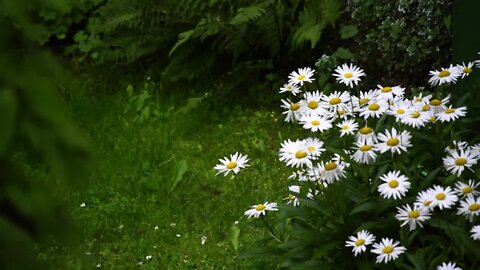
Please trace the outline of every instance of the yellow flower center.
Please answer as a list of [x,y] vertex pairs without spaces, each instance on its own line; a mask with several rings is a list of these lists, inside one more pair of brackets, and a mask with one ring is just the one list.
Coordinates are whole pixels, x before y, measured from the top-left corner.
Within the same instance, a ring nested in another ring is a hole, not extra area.
[[360,129],[359,132],[360,134],[365,135],[369,134],[373,132],[373,129],[369,127],[364,127]]
[[229,162],[226,166],[226,168],[231,170],[232,169],[236,168],[237,167],[237,163],[232,161],[233,162]]
[[392,91],[392,88],[390,87],[383,87],[381,91],[383,93],[387,93]]
[[389,187],[392,188],[397,188],[399,184],[399,183],[398,181],[394,179],[395,180],[391,180],[388,184]]
[[316,101],[312,101],[308,102],[308,107],[311,109],[316,109],[318,106],[318,102]]
[[353,77],[353,74],[349,72],[348,72],[344,74],[344,77],[348,79]]
[[468,209],[470,210],[468,211],[474,212],[480,210],[480,204],[476,203],[474,203],[470,205]]
[[359,149],[364,152],[367,151],[369,151],[374,147],[370,145],[364,145],[359,148]]
[[321,124],[320,123],[318,120],[315,120],[311,121],[311,123],[313,126],[317,126]]
[[463,188],[462,191],[463,194],[468,194],[472,192],[473,190],[473,188],[469,186],[467,186]]
[[441,100],[437,99],[433,99],[430,101],[430,105],[434,106],[438,106],[442,104]]
[[405,110],[401,109],[397,109],[396,112],[398,114],[404,114],[405,112]]
[[371,100],[368,98],[363,98],[359,100],[359,104],[362,105],[363,105],[369,102]]
[[431,201],[424,201],[423,204],[426,208],[427,207],[431,204]]
[[390,246],[385,246],[383,249],[383,253],[388,254],[392,253],[394,249],[393,246],[389,245]]
[[466,164],[467,163],[467,159],[463,158],[459,157],[461,158],[457,158],[455,161],[455,164],[458,166],[462,166]]
[[420,113],[417,111],[415,112],[410,115],[412,117],[410,118],[415,118],[415,119],[420,117]]
[[365,240],[363,239],[358,239],[355,241],[355,245],[358,246],[360,246],[364,244],[365,242]]
[[471,73],[472,71],[472,69],[468,67],[465,67],[463,70],[464,73]]
[[450,114],[455,112],[455,109],[451,108],[449,108],[445,110],[446,115],[447,114]]
[[447,77],[450,76],[450,72],[447,70],[441,70],[443,71],[439,72],[438,76],[441,78]]
[[391,147],[396,146],[398,145],[400,141],[398,140],[400,139],[395,138],[391,138],[387,140],[386,143],[387,145]]
[[418,218],[420,216],[420,212],[418,210],[414,210],[409,212],[408,211],[408,215],[407,213],[408,218]]
[[305,75],[301,74],[303,75],[298,76],[298,78],[296,79],[300,80],[300,81],[305,79]]
[[430,122],[436,122],[437,119],[436,116],[431,116],[433,117],[430,117],[429,121],[430,119]]
[[344,110],[338,110],[337,112],[339,116],[340,114],[340,116],[345,114],[347,112]]
[[312,146],[308,146],[307,149],[309,152],[312,152],[316,150],[316,148]]
[[337,97],[332,98],[329,102],[330,104],[331,105],[335,105],[341,103],[341,99]]
[[260,204],[256,206],[255,210],[257,211],[261,211],[267,208],[266,207],[264,204]]
[[370,104],[368,108],[368,109],[372,111],[376,111],[379,110],[380,106],[376,103],[372,103],[374,104]]
[[422,111],[429,111],[430,108],[429,105],[423,105],[422,107]]
[[435,198],[438,200],[444,200],[446,197],[447,196],[443,193],[440,193],[436,194]]
[[334,162],[329,162],[325,164],[325,170],[329,171],[333,170],[337,168],[337,164]]
[[307,157],[307,153],[304,151],[300,150],[296,152],[295,155],[296,158],[299,159]]
[[290,110],[292,111],[296,111],[300,108],[300,104],[298,103],[294,103],[290,106]]

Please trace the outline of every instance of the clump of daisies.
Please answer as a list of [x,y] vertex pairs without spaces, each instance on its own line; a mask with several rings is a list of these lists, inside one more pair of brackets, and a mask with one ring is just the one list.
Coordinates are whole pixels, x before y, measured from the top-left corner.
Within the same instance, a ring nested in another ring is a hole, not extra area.
[[[453,106],[451,99],[444,86],[453,84],[469,76],[480,65],[476,62],[469,62],[430,71],[430,87],[439,87],[441,91],[415,91],[398,85],[381,82],[369,89],[362,86],[362,80],[366,75],[364,70],[352,63],[341,64],[334,69],[332,83],[325,87],[322,80],[314,80],[315,71],[307,66],[292,72],[279,92],[287,96],[280,101],[286,122],[298,125],[307,135],[302,138],[293,139],[289,138],[280,143],[278,160],[294,170],[288,178],[288,183],[283,200],[286,208],[292,208],[287,223],[296,210],[303,219],[306,214],[298,209],[304,207],[321,210],[322,215],[327,215],[331,209],[323,209],[332,206],[346,225],[357,224],[359,219],[372,216],[365,224],[358,224],[354,234],[345,236],[344,247],[351,249],[354,258],[363,253],[367,256],[375,256],[375,263],[390,263],[408,252],[408,242],[403,243],[406,234],[411,236],[410,240],[427,232],[427,226],[440,227],[438,220],[446,215],[462,217],[469,226],[464,229],[471,241],[480,240],[480,182],[477,178],[480,155],[480,144],[476,141],[441,140],[429,149],[441,150],[434,155],[429,154],[425,144],[444,134],[443,130],[451,130],[457,120],[467,116],[467,106]],[[266,202],[251,206],[244,214],[250,218],[257,218],[271,211],[279,211],[277,203]],[[377,242],[374,229],[380,223],[386,220],[396,222],[397,226]],[[233,156],[215,167],[221,173],[228,174],[232,169],[236,174],[241,165],[227,166],[235,160]],[[448,262],[436,267],[440,269],[459,269],[455,263]],[[329,223],[317,231],[328,233],[336,227]],[[423,162],[432,162],[438,165],[435,170]],[[315,217],[313,221],[301,228],[320,223]],[[326,196],[330,190],[337,193],[332,197]],[[315,203],[329,197],[329,202]],[[336,204],[335,199],[347,201]],[[352,208],[350,213],[341,207]],[[426,149],[426,154],[415,149]],[[360,217],[357,213],[367,214]]]

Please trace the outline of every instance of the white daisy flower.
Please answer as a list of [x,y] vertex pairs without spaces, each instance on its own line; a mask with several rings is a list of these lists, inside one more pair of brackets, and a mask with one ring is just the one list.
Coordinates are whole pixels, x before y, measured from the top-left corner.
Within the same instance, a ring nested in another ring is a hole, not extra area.
[[268,200],[267,202],[254,205],[251,206],[251,209],[247,210],[244,214],[249,218],[253,217],[257,218],[262,215],[266,215],[266,211],[278,211],[277,205],[278,204],[274,202],[272,203],[268,203]]
[[299,140],[294,141],[286,140],[281,145],[279,156],[280,156],[279,160],[285,162],[287,166],[298,167],[296,168],[305,166],[310,167],[312,166],[312,156],[310,156],[306,146],[304,142]]
[[380,133],[377,137],[379,141],[377,145],[378,149],[382,153],[389,151],[393,154],[394,153],[400,154],[403,151],[407,151],[407,148],[412,146],[410,142],[412,135],[407,131],[402,131],[401,133],[397,133],[396,129],[392,127],[391,131],[387,130],[386,129],[385,134]]
[[472,239],[475,240],[480,240],[480,225],[475,225],[477,226],[473,226],[471,230],[470,229]]
[[214,169],[219,171],[216,175],[217,175],[224,172],[224,176],[228,175],[228,173],[232,171],[236,174],[240,171],[240,169],[250,166],[246,163],[248,162],[248,157],[247,155],[243,155],[237,152],[234,154],[230,155],[230,159],[229,159],[225,156],[224,159],[219,159],[220,163],[215,166]]
[[304,67],[306,68],[299,68],[298,71],[294,71],[288,76],[290,84],[299,85],[299,84],[303,86],[304,82],[311,82],[315,79],[313,78],[312,78],[314,74],[314,70],[308,67]]
[[350,104],[346,103],[351,101],[350,96],[348,92],[342,92],[334,91],[336,92],[329,94],[331,95],[324,95],[321,100],[321,107],[331,112],[344,111],[349,111],[351,108]]
[[375,236],[369,232],[365,230],[364,230],[357,232],[357,236],[349,236],[349,240],[346,241],[346,247],[353,247],[352,253],[353,251],[354,255],[355,256],[361,253],[366,251],[366,246],[370,245],[371,244],[375,241]]
[[401,122],[410,126],[414,128],[419,128],[425,126],[425,124],[429,122],[433,114],[429,111],[426,112],[413,109],[399,118],[400,122]]
[[456,181],[454,192],[459,196],[464,196],[462,197],[469,196],[478,196],[480,193],[480,192],[475,189],[480,185],[480,182],[478,182],[478,183],[470,179],[467,184],[463,182],[458,181],[457,183]]
[[428,103],[432,96],[431,95],[423,96],[423,93],[421,93],[417,96],[415,96],[410,100],[414,106],[423,106],[423,105]]
[[287,204],[293,204],[294,207],[298,206],[300,202],[299,201],[296,195],[293,195],[295,194],[299,194],[300,192],[300,186],[296,185],[292,185],[288,187],[289,191],[290,192],[295,193],[293,194],[290,193],[288,197],[286,199],[288,200]]
[[368,92],[360,91],[360,93],[359,97],[358,97],[351,95],[354,107],[354,110],[357,111],[363,106],[370,103],[370,101],[373,101],[377,99],[378,95],[378,91],[374,90],[369,90]]
[[462,268],[456,266],[456,263],[449,262],[447,263],[443,262],[441,265],[437,266],[436,270],[462,270]]
[[378,89],[377,87],[378,97],[379,99],[392,100],[394,99],[394,96],[400,97],[404,95],[405,88],[403,88],[399,86],[392,86],[394,87],[387,86],[377,85]]
[[281,101],[282,103],[281,108],[286,109],[286,111],[283,111],[282,114],[286,114],[285,122],[297,122],[301,115],[300,113],[301,111],[301,104],[300,102],[294,103],[287,99],[286,100],[282,99]]
[[448,122],[456,120],[457,118],[465,116],[466,114],[467,107],[463,106],[464,107],[452,108],[452,106],[450,106],[442,112],[436,115],[437,118],[442,122]]
[[365,76],[365,74],[363,70],[357,67],[352,64],[351,63],[349,67],[347,64],[343,64],[340,68],[340,66],[336,67],[335,72],[333,75],[336,79],[337,81],[346,85],[352,88],[353,88],[353,84],[357,85],[361,81],[360,77]]
[[428,82],[433,86],[445,84],[443,83],[455,83],[459,76],[461,75],[459,70],[455,67],[451,65],[447,68],[442,68],[441,70],[437,70],[431,71],[429,73],[431,77]]
[[369,139],[365,140],[361,140],[354,143],[355,147],[351,147],[357,151],[353,154],[352,158],[358,163],[363,164],[372,164],[375,160],[377,156],[377,152],[376,154],[377,149],[373,140]]
[[462,62],[462,65],[457,65],[457,67],[459,70],[461,74],[462,79],[467,76],[468,76],[472,73],[473,69],[472,69],[474,65],[474,62],[470,62],[466,64]]
[[353,135],[354,133],[358,128],[358,124],[352,119],[348,120],[344,120],[342,123],[338,123],[336,126],[340,128],[340,137],[342,137],[345,135],[350,134],[348,135]]
[[356,136],[357,141],[362,140],[368,140],[370,139],[376,142],[378,141],[377,137],[374,131],[371,127],[366,126],[364,127],[359,129],[359,130]]
[[463,141],[459,141],[453,140],[452,143],[445,148],[445,152],[450,153],[448,152],[459,150],[464,150],[468,148],[468,143]]
[[460,206],[458,207],[457,214],[461,215],[462,214],[466,216],[470,222],[474,222],[473,221],[474,216],[476,216],[480,214],[480,197],[475,198],[474,196],[470,195],[471,196],[467,196],[465,200],[460,201]]
[[305,115],[310,115],[314,114],[323,116],[328,115],[327,111],[319,105],[320,102],[323,96],[322,92],[316,91],[312,91],[314,92],[308,92],[304,93],[305,102],[304,100],[304,102],[305,106],[302,106],[302,113]]
[[332,126],[331,122],[325,118],[315,114],[310,114],[312,115],[306,115],[301,117],[300,120],[300,124],[302,124],[304,129],[306,129],[310,130],[314,132],[318,132],[316,131],[322,132],[331,128]]
[[397,259],[399,255],[405,252],[406,248],[402,246],[399,246],[400,242],[398,241],[393,242],[393,239],[386,238],[382,238],[381,242],[373,244],[373,249],[370,251],[375,254],[378,254],[377,258],[376,263],[383,263],[381,262],[387,263],[388,261]]
[[279,93],[289,92],[293,94],[294,96],[301,92],[301,89],[297,85],[289,83],[285,83],[280,89]]
[[443,164],[446,170],[452,173],[457,175],[459,177],[465,168],[467,168],[473,172],[471,168],[473,165],[477,163],[478,157],[476,154],[469,149],[457,151],[450,151],[448,156],[443,158]]
[[433,111],[434,114],[437,114],[443,111],[447,108],[447,104],[448,104],[450,99],[450,95],[449,95],[441,100],[436,98],[435,99],[431,99],[428,103],[430,107],[431,111]]
[[405,176],[400,174],[400,171],[392,171],[383,175],[379,178],[384,182],[378,186],[378,190],[382,197],[388,199],[391,197],[394,199],[400,199],[405,196],[406,192],[409,190],[411,185],[408,178]]
[[415,206],[414,206],[413,210],[409,205],[405,205],[402,207],[397,207],[398,212],[395,216],[399,221],[403,221],[402,225],[401,223],[401,227],[402,227],[407,224],[409,225],[409,229],[410,231],[415,230],[417,225],[421,227],[423,227],[422,222],[426,221],[426,220],[430,219],[430,212],[428,208]]
[[319,176],[320,176],[320,179],[325,181],[329,184],[334,183],[332,182],[337,181],[341,178],[345,177],[345,165],[343,162],[339,162],[332,159],[332,160],[329,161],[324,163],[323,161],[319,164],[318,165],[313,172],[314,175]]
[[409,103],[411,102],[404,101],[400,101],[393,104],[388,111],[389,114],[395,116],[396,120],[398,121],[407,114],[411,111],[412,107]]
[[306,149],[308,153],[311,157],[314,160],[322,154],[325,150],[326,149],[321,147],[324,145],[323,141],[320,140],[316,138],[306,138],[306,139],[302,141],[304,142]]
[[437,206],[442,210],[444,208],[448,209],[450,208],[457,202],[458,198],[450,187],[446,187],[446,188],[436,185],[432,188],[430,200],[432,201],[431,206],[433,208]]
[[369,104],[359,109],[360,113],[359,115],[365,117],[363,118],[367,119],[370,117],[375,118],[379,118],[389,109],[389,105],[387,101],[385,100],[377,100],[373,101],[370,101]]
[[432,201],[433,192],[435,192],[431,188],[424,191],[419,192],[414,203],[415,206],[421,208],[421,207],[428,208],[431,210],[433,209]]

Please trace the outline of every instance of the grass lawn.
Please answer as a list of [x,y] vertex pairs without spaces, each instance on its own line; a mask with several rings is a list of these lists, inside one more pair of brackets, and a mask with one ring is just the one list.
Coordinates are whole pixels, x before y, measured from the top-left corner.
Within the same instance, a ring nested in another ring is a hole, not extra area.
[[[252,204],[268,201],[279,201],[287,196],[287,177],[289,173],[278,161],[278,149],[281,141],[294,131],[282,124],[283,116],[270,112],[278,108],[261,111],[250,111],[239,108],[228,110],[228,114],[215,112],[210,115],[203,114],[195,109],[181,113],[172,113],[167,117],[154,118],[142,123],[136,120],[134,114],[125,112],[126,100],[120,97],[90,100],[83,99],[72,102],[73,117],[77,123],[88,135],[94,148],[95,162],[86,190],[65,198],[81,235],[78,250],[73,251],[51,252],[50,256],[70,256],[77,251],[87,258],[91,267],[110,269],[268,269],[275,267],[264,261],[237,258],[239,252],[248,244],[263,237],[265,230],[245,226],[246,218],[243,214]],[[249,156],[251,166],[236,175],[217,175],[213,167],[220,159],[237,151]],[[162,104],[160,111],[167,111],[169,106]],[[238,228],[240,232],[238,239],[234,235]]]

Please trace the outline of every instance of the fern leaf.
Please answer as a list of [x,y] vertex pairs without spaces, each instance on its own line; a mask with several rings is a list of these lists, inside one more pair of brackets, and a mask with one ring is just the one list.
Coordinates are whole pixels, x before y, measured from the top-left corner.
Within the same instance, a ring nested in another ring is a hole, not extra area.
[[261,17],[265,12],[265,9],[259,6],[253,5],[255,6],[251,6],[243,8],[239,8],[235,17],[231,19],[230,24],[235,25],[239,25],[244,24],[257,19]]

